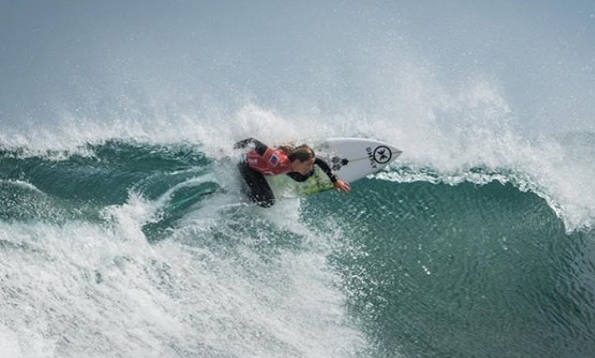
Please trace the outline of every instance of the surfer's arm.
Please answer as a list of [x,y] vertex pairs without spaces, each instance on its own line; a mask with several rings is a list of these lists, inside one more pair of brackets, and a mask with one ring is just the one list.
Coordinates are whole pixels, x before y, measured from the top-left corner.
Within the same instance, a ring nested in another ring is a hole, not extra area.
[[317,165],[322,169],[329,178],[333,184],[334,188],[338,190],[338,191],[349,192],[351,189],[350,185],[348,182],[338,179],[332,172],[330,168],[327,163],[323,160],[319,158],[316,158],[315,163]]
[[239,141],[234,144],[234,149],[238,149],[247,147],[249,145],[254,145],[255,150],[259,155],[263,156],[268,148],[268,146],[258,140],[257,140],[253,138],[249,138]]
[[335,183],[337,180],[336,176],[333,174],[330,168],[327,163],[323,160],[319,158],[316,158],[314,164],[318,165],[329,178],[331,181],[331,182]]

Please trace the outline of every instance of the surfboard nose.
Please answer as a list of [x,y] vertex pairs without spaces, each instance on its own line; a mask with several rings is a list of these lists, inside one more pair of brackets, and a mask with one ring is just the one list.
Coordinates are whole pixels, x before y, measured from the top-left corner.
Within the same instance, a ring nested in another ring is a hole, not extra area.
[[393,161],[403,153],[402,151],[395,147],[391,145],[389,145],[389,147],[392,153],[392,156],[391,161]]

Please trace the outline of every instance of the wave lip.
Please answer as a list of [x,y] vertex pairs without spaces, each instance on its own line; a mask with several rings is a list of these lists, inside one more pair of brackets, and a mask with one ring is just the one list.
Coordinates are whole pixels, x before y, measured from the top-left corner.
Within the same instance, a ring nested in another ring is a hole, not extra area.
[[498,168],[492,169],[485,166],[473,167],[461,170],[447,171],[442,171],[426,166],[421,167],[414,164],[408,165],[403,163],[399,165],[392,165],[390,169],[369,177],[379,180],[391,181],[400,183],[425,182],[436,184],[441,183],[451,185],[456,185],[467,182],[479,185],[484,185],[494,181],[503,184],[511,184],[523,192],[532,192],[545,200],[553,211],[563,220],[568,231],[581,230],[589,230],[595,224],[595,208],[591,207],[584,203],[565,202],[563,198],[559,198],[547,187],[541,184],[539,179],[522,171],[505,168]]

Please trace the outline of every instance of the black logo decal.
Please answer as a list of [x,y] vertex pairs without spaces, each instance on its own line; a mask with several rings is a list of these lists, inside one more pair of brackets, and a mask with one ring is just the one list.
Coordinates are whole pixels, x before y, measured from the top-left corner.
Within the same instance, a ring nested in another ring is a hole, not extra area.
[[380,164],[384,164],[390,161],[392,154],[391,150],[387,147],[382,145],[377,147],[376,147],[373,152],[373,160]]
[[332,170],[336,171],[340,170],[343,166],[346,166],[349,162],[349,160],[344,158],[342,159],[336,156],[331,159],[332,165]]

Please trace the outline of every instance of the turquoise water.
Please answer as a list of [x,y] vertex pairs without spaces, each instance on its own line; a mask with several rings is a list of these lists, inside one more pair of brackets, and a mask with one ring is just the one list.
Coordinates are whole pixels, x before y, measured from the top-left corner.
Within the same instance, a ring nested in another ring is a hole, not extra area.
[[[370,356],[393,356],[395,352],[403,352],[405,356],[468,357],[516,356],[531,357],[567,357],[588,356],[593,352],[594,291],[593,287],[595,232],[565,233],[563,224],[542,199],[531,193],[520,192],[514,185],[491,182],[480,186],[470,183],[462,183],[455,186],[419,182],[402,184],[367,179],[359,185],[341,216],[345,247],[333,254],[332,261],[344,280],[350,312],[359,318],[374,343]],[[330,216],[342,202],[342,200],[317,201],[309,206],[318,217]]]
[[73,356],[83,351],[88,356],[149,354],[154,350],[161,356],[229,356],[484,357],[507,356],[540,357],[586,357],[594,351],[595,287],[595,232],[587,229],[569,231],[544,199],[520,186],[511,176],[507,183],[496,173],[477,168],[470,171],[484,177],[483,184],[469,179],[453,184],[419,179],[420,175],[437,178],[441,175],[427,167],[422,171],[397,163],[386,173],[356,182],[350,195],[328,192],[300,200],[286,200],[269,210],[250,205],[241,196],[232,159],[211,159],[199,147],[187,144],[153,145],[127,141],[112,141],[86,146],[83,154],[51,153],[23,156],[22,151],[4,150],[0,156],[1,187],[0,234],[3,334],[6,350],[18,356]]

